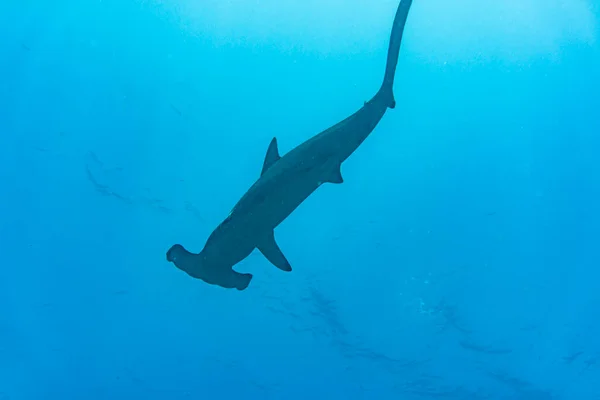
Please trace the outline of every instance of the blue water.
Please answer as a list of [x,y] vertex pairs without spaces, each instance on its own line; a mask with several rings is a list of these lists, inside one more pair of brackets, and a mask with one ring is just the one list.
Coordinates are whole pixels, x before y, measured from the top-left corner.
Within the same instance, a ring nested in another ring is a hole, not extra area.
[[323,185],[276,230],[277,241],[294,268],[290,274],[277,270],[256,251],[235,269],[255,275],[247,291],[227,290],[191,278],[166,261],[165,253],[174,242],[198,253],[208,236],[259,175],[268,143],[276,135],[282,154],[355,111],[376,92],[381,81],[396,0],[297,1],[193,0],[2,0],[0,12],[0,400],[61,399],[524,399],[600,399],[600,160],[600,7],[595,0],[519,0],[488,2],[477,0],[414,0],[402,44],[395,85],[396,106],[343,166],[344,185]]

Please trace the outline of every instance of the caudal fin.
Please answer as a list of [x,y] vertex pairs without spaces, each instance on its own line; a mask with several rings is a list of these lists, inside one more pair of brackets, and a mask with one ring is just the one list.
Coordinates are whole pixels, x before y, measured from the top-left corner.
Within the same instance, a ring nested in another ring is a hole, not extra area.
[[396,103],[394,98],[393,87],[397,63],[404,29],[412,2],[412,0],[401,0],[397,10],[393,24],[390,38],[386,68],[382,85],[379,94],[384,97],[389,108],[395,108]]

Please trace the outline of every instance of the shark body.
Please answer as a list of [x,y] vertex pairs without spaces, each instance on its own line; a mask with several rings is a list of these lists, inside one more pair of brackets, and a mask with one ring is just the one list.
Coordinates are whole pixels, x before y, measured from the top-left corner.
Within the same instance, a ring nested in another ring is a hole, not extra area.
[[233,267],[257,249],[275,266],[284,271],[292,271],[291,266],[275,241],[274,229],[320,186],[325,183],[342,184],[343,180],[340,169],[342,164],[363,142],[375,128],[388,109],[395,107],[393,85],[402,37],[412,0],[401,0],[396,13],[391,33],[384,79],[379,91],[357,111],[342,121],[309,139],[281,157],[278,150],[277,139],[273,138],[268,148],[260,177],[241,198],[224,221],[213,231],[199,255],[189,252],[180,244],[173,245],[166,254],[167,259],[189,275],[211,284],[226,288],[247,289],[253,274],[235,272]]

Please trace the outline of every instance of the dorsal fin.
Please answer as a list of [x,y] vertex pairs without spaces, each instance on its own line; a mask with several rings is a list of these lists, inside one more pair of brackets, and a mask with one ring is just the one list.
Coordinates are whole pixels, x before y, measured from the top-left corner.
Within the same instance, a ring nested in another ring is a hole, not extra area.
[[264,160],[263,167],[261,172],[261,176],[276,162],[281,158],[278,151],[277,140],[275,136],[270,143]]

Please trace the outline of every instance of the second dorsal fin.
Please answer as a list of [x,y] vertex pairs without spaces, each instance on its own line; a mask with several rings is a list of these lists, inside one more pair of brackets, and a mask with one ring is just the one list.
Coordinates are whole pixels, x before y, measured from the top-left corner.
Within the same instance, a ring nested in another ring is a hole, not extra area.
[[278,151],[278,146],[276,137],[274,137],[270,143],[264,160],[263,167],[261,172],[261,176],[276,162],[281,158]]

